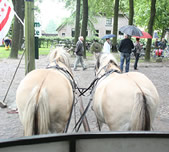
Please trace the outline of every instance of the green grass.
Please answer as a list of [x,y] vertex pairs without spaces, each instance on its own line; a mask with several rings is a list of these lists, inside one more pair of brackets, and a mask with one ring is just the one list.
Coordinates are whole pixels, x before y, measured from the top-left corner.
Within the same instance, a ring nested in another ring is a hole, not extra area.
[[4,58],[8,58],[10,53],[10,48],[9,50],[5,50],[5,47],[0,47],[0,59]]
[[[9,57],[11,49],[7,50],[5,50],[5,47],[0,47],[0,59],[7,58]],[[39,48],[39,55],[48,55],[50,51],[50,48]],[[20,54],[18,55],[22,55],[23,51],[19,51],[18,53]]]
[[48,55],[50,51],[50,48],[39,48],[39,55]]
[[[0,59],[7,58],[9,57],[11,49],[7,50],[5,50],[5,47],[0,47]],[[48,55],[50,51],[50,48],[39,48],[39,55]],[[93,56],[93,54],[87,51],[86,55],[88,59],[89,58],[92,58]],[[20,54],[18,55],[22,55],[23,51],[19,51],[18,53]]]

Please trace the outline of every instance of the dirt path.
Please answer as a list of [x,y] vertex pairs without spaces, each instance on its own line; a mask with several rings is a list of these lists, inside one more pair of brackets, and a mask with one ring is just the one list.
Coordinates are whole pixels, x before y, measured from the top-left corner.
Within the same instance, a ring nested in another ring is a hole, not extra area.
[[[161,99],[160,104],[158,111],[157,116],[154,123],[154,130],[157,131],[169,131],[169,75],[169,63],[139,63],[139,67],[138,65],[139,70],[138,71],[145,74],[146,76],[152,80],[158,91]],[[16,105],[15,104],[15,96],[16,90],[20,82],[24,77],[24,61],[22,61],[19,69],[15,77],[15,78],[8,95],[5,101],[7,103],[8,107],[9,108],[4,109],[0,109],[0,139],[16,138],[19,137],[23,136],[23,129],[21,124],[19,118],[18,114],[12,114],[6,113],[11,110],[11,108],[15,109]],[[0,100],[2,101],[3,100],[6,93],[8,87],[12,78],[17,65],[19,63],[19,59],[15,60],[9,59],[0,60]],[[80,87],[85,88],[91,83],[94,78],[94,69],[93,71],[94,61],[90,60],[86,61],[88,68],[86,71],[82,71],[80,67],[79,70],[74,72],[74,75],[76,80],[79,84]],[[90,126],[92,131],[97,131],[96,124],[96,120],[94,114],[90,109],[87,115]],[[36,68],[45,68],[47,64],[47,60],[46,56],[41,56],[39,60],[36,60]],[[89,100],[90,97],[86,96],[87,97],[83,97],[83,100],[85,106]],[[133,64],[131,64],[130,69],[130,71],[133,71]],[[108,130],[106,126],[104,126],[103,131],[104,131]],[[73,58],[71,61],[72,65],[74,60]],[[71,128],[72,128],[74,123],[72,122]],[[82,132],[83,130],[84,129],[79,130]]]

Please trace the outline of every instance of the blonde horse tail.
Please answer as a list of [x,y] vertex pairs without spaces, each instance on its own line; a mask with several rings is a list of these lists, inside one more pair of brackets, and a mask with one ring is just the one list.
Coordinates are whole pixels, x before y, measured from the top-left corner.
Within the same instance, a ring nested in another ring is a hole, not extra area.
[[150,130],[151,128],[151,113],[150,109],[149,104],[151,101],[152,100],[150,96],[144,95],[146,94],[141,92],[136,94],[136,103],[133,109],[131,117],[132,124],[131,125],[131,130]]
[[31,95],[26,105],[25,104],[25,109],[23,115],[23,120],[24,120],[23,124],[24,128],[24,132],[25,136],[29,136],[39,134],[46,134],[48,133],[49,121],[50,123],[49,111],[48,98],[47,93],[45,89],[41,89],[38,87],[36,87],[32,90]]

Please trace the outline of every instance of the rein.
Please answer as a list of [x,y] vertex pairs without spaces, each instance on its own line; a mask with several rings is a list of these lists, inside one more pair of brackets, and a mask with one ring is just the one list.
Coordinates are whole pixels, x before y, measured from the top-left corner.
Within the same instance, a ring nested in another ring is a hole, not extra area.
[[[97,85],[99,81],[100,80],[105,77],[107,77],[111,74],[115,72],[118,73],[122,73],[117,70],[112,69],[108,71],[99,77],[96,77],[91,83],[88,88],[85,89],[79,96],[83,95],[83,94],[89,90],[91,90],[90,93],[91,94],[93,94],[93,92],[95,89],[95,88]],[[75,130],[79,131],[77,130],[79,130],[83,120],[88,110],[92,100],[92,99],[91,97],[84,111],[81,115],[81,116],[76,124],[73,129],[72,132]],[[105,68],[104,66],[103,68]]]
[[[51,68],[55,69],[60,70],[69,80],[72,86],[74,93],[76,88],[77,89],[79,89],[77,90],[81,93],[80,89],[78,88],[76,83],[72,75],[68,70],[61,67],[55,62],[56,65],[54,66],[47,66],[46,69],[53,69]],[[71,79],[72,80],[69,79],[70,77]]]

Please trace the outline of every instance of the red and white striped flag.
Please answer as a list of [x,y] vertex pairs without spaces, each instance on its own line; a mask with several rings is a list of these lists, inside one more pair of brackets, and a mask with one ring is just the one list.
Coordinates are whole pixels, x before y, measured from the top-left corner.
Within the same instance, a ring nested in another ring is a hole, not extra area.
[[9,30],[12,20],[14,16],[14,12],[12,4],[10,3],[6,0],[0,0],[0,45],[2,45],[2,41],[4,37],[5,37]]

